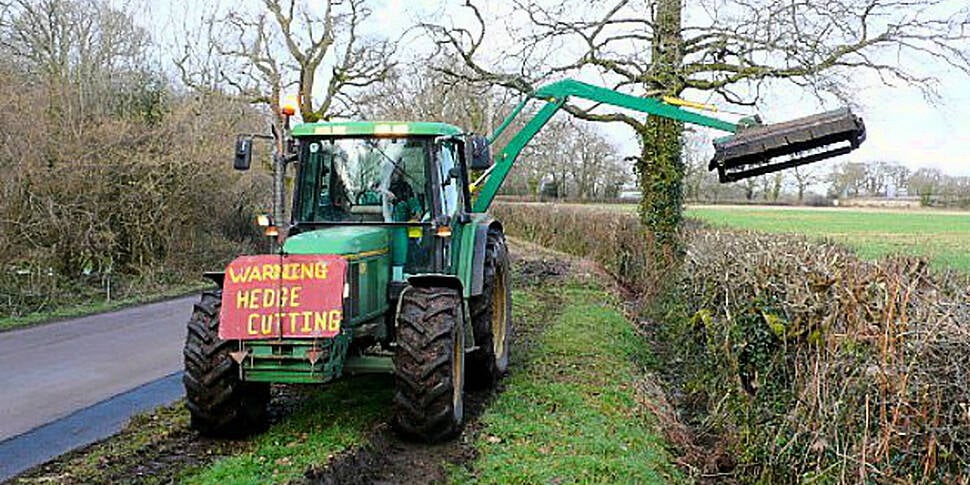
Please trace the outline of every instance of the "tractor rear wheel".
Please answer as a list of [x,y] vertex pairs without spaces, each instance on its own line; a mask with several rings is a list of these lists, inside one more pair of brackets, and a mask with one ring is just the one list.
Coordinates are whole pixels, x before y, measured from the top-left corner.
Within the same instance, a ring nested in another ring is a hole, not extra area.
[[395,399],[396,413],[394,424],[397,430],[408,437],[430,443],[442,442],[458,434],[463,426],[464,351],[465,337],[462,315],[462,296],[460,291],[452,288],[435,287],[425,288],[408,286],[401,295],[396,322],[397,348],[394,358],[396,389]]
[[186,403],[191,419],[191,427],[207,437],[240,437],[262,430],[266,424],[267,405],[270,397],[269,384],[244,382],[240,380],[238,364],[228,354],[238,346],[237,341],[221,340],[218,335],[222,290],[204,292],[199,303],[195,305],[193,313],[187,327],[187,337],[183,352],[185,367],[183,382],[186,392]]
[[470,304],[476,349],[468,355],[468,388],[485,389],[493,387],[497,381],[507,370],[509,358],[509,342],[511,322],[511,294],[508,251],[504,235],[499,229],[488,230],[483,273],[483,291],[481,295],[471,299]]

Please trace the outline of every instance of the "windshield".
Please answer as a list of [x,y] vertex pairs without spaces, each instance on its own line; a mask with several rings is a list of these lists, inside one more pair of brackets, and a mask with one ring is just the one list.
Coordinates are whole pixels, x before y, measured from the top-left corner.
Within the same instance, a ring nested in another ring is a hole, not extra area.
[[430,209],[426,200],[427,184],[426,169],[431,140],[427,138],[343,138],[310,140],[302,142],[299,196],[296,211],[298,222],[420,222],[430,220]]

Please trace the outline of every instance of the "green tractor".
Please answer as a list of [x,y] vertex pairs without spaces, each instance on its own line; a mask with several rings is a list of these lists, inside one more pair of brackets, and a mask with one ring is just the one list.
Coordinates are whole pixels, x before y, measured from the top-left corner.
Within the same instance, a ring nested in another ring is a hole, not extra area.
[[[542,88],[521,103],[491,137],[469,134],[450,124],[426,122],[326,122],[297,124],[277,136],[276,164],[298,163],[290,218],[281,229],[265,217],[268,233],[282,232],[274,254],[241,256],[221,272],[205,274],[219,287],[203,293],[187,326],[184,381],[192,427],[208,436],[241,436],[265,427],[271,383],[324,384],[342,377],[371,373],[393,374],[395,385],[393,425],[409,438],[430,442],[444,441],[460,432],[464,421],[463,396],[465,389],[489,389],[508,368],[512,318],[508,250],[501,222],[488,215],[488,209],[521,150],[571,96],[718,129],[734,134],[716,141],[713,164],[724,181],[762,174],[844,153],[860,145],[865,133],[861,120],[845,110],[774,125],[728,123],[654,99],[636,97],[567,79]],[[531,99],[545,103],[503,147],[493,151],[492,144]],[[252,137],[242,136],[236,142],[236,169],[250,168]]]

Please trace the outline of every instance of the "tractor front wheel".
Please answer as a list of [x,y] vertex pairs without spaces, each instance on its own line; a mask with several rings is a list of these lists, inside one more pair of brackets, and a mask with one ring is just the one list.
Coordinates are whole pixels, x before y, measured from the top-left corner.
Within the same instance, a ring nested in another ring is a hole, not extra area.
[[438,287],[425,288],[408,286],[401,295],[396,322],[397,349],[394,358],[396,389],[395,399],[396,413],[394,424],[398,431],[411,438],[430,443],[438,443],[459,434],[463,423],[464,353],[465,337],[462,315],[462,296],[460,290]]
[[497,381],[507,370],[509,358],[509,342],[511,322],[511,294],[508,251],[504,235],[499,229],[490,229],[487,234],[486,249],[483,272],[483,291],[481,295],[470,299],[470,308],[477,350],[469,354],[468,383],[470,388],[485,389],[493,387]]
[[221,303],[221,291],[203,292],[200,302],[196,304],[187,328],[187,337],[183,352],[185,367],[183,382],[186,392],[186,403],[191,419],[191,427],[207,437],[241,437],[263,429],[266,424],[266,413],[270,395],[268,384],[245,382],[240,380],[238,364],[228,354],[235,349],[237,342],[219,339],[218,332]]

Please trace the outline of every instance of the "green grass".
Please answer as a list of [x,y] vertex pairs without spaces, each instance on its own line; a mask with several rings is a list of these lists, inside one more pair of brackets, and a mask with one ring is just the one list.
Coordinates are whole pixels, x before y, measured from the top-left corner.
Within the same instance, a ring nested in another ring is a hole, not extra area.
[[370,376],[341,381],[318,390],[302,405],[300,410],[288,416],[265,433],[253,438],[244,453],[222,459],[205,468],[182,477],[182,483],[202,485],[284,483],[301,477],[308,466],[325,464],[333,454],[366,441],[368,431],[389,411],[392,387],[388,376]]
[[474,443],[480,454],[469,470],[456,470],[455,482],[510,484],[549,483],[622,483],[661,484],[684,482],[678,470],[672,466],[653,418],[638,402],[637,382],[645,377],[635,360],[645,352],[641,339],[617,307],[615,299],[600,287],[571,283],[562,287],[516,293],[514,299],[516,324],[541,328],[537,343],[528,351],[526,364],[506,379],[506,389],[486,410],[481,420],[483,426]]
[[686,215],[697,218],[715,226],[739,228],[777,233],[794,233],[829,239],[851,246],[861,257],[873,259],[892,254],[916,255],[928,258],[936,269],[948,268],[970,272],[970,213],[962,213],[931,211],[884,211],[849,209],[821,209],[751,208],[735,207],[708,207],[688,208]]

